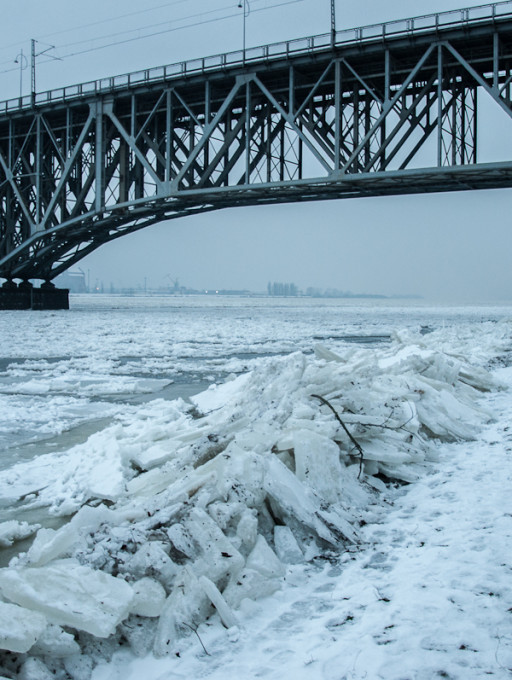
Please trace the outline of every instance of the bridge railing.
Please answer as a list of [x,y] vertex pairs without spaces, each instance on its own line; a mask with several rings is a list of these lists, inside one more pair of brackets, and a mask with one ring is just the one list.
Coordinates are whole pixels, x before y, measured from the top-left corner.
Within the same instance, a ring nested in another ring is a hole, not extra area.
[[410,18],[337,31],[335,35],[328,33],[250,48],[191,60],[86,82],[11,99],[0,102],[0,115],[49,103],[80,98],[91,95],[111,92],[154,82],[162,82],[187,75],[191,75],[291,56],[296,56],[339,46],[385,39],[402,35],[413,35],[434,30],[440,30],[459,25],[512,17],[512,0],[480,5],[464,9],[452,10]]

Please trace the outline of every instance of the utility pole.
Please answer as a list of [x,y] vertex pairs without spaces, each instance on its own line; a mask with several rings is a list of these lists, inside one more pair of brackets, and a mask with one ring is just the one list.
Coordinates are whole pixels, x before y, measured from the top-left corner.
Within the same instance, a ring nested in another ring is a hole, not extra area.
[[250,13],[250,7],[249,0],[239,0],[238,7],[243,9],[243,63],[245,66],[246,56],[246,20]]
[[35,46],[36,40],[31,38],[31,96],[32,106],[36,105],[35,104],[36,82],[36,59]]
[[[32,105],[35,106],[36,84],[36,57],[38,57],[49,52],[50,50],[55,49],[55,45],[49,45],[44,49],[37,53],[36,52],[36,44],[37,40],[31,38],[31,97]],[[61,58],[53,55],[47,55],[55,60],[62,60]]]
[[336,43],[336,29],[335,6],[335,0],[331,0],[331,47],[334,48]]

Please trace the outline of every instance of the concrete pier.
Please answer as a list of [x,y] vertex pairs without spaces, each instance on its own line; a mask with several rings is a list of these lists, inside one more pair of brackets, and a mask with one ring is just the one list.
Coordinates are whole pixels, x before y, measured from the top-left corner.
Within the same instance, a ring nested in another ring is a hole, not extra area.
[[28,281],[24,281],[18,285],[12,281],[6,281],[0,288],[0,310],[56,310],[69,309],[69,289],[57,289],[54,284],[50,282],[45,282],[38,288]]

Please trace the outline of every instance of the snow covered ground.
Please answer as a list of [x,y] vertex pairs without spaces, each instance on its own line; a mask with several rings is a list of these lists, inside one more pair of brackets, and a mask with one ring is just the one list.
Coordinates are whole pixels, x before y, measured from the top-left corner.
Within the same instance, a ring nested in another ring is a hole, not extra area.
[[[0,484],[0,542],[12,562],[0,572],[0,648],[0,674],[27,679],[221,678],[398,679],[510,677],[512,666],[510,574],[512,504],[510,498],[512,425],[511,308],[442,309],[287,301],[232,300],[144,302],[83,297],[70,314],[11,314],[0,336],[5,447]],[[197,385],[197,392],[213,379],[219,384],[192,397],[193,405],[164,391],[168,385]],[[28,426],[15,422],[23,398]],[[361,343],[361,336],[381,336],[382,342]],[[52,417],[44,423],[44,403]]]

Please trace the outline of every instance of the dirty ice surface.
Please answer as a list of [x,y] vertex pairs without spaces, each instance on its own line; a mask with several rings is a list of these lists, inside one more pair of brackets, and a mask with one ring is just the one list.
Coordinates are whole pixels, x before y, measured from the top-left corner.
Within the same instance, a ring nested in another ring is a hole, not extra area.
[[[259,301],[184,301],[138,307],[139,302],[79,300],[70,314],[14,314],[1,337],[5,447],[0,486],[0,542],[11,562],[0,570],[0,658],[0,675],[10,678],[115,679],[232,678],[391,679],[509,677],[512,668],[510,448],[512,444],[511,309],[433,309]],[[24,398],[28,427],[10,420]],[[180,398],[164,389],[175,383],[188,386]],[[70,439],[65,433],[78,427],[81,435]],[[44,423],[44,403],[52,416]]]

